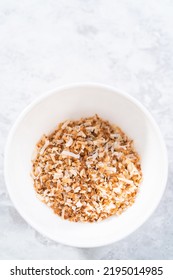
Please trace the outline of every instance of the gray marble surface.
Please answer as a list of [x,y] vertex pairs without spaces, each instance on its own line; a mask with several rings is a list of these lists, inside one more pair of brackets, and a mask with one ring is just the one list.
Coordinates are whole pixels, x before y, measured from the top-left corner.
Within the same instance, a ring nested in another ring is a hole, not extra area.
[[[0,130],[1,134],[0,141],[1,156],[0,167],[0,259],[173,259],[173,134],[172,130],[173,116],[173,34],[172,30],[173,22],[173,0],[94,0],[50,0],[46,1],[36,0],[0,0]],[[159,206],[153,215],[142,227],[125,239],[109,246],[92,249],[77,249],[58,244],[39,234],[25,222],[17,212],[9,198],[3,176],[3,156],[5,144],[10,127],[21,111],[32,101],[46,91],[62,85],[70,84],[75,82],[100,82],[120,88],[128,92],[144,104],[150,111],[159,125],[167,144],[170,167],[167,188],[166,192]]]

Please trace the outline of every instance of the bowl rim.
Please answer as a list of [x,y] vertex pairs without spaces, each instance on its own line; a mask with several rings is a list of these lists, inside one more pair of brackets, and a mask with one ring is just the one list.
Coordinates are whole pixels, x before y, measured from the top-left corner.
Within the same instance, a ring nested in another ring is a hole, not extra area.
[[[160,129],[158,125],[149,111],[145,108],[143,104],[138,101],[137,99],[120,89],[119,88],[100,83],[92,83],[86,82],[88,83],[74,83],[63,86],[58,87],[48,91],[35,99],[28,105],[22,111],[18,116],[14,122],[11,127],[6,141],[4,155],[4,172],[5,182],[9,196],[14,206],[23,219],[37,231],[41,234],[59,243],[70,246],[82,248],[88,248],[104,246],[108,245],[112,243],[117,242],[123,239],[135,231],[145,223],[154,212],[158,206],[161,200],[166,189],[166,186],[168,174],[168,158],[166,146],[162,135]],[[13,196],[10,189],[11,189],[9,180],[8,169],[9,149],[10,146],[17,127],[22,121],[27,114],[29,112],[38,104],[50,96],[54,94],[60,94],[61,91],[74,89],[75,88],[91,88],[104,89],[113,92],[118,95],[122,96],[137,106],[144,114],[152,125],[155,130],[157,134],[161,149],[163,160],[163,177],[161,185],[162,190],[157,200],[149,212],[144,218],[139,221],[135,227],[126,233],[122,234],[122,236],[115,240],[108,240],[105,242],[100,242],[100,240],[97,241],[97,244],[78,244],[69,241],[62,241],[57,238],[56,240],[52,238],[49,234],[42,231],[39,226],[34,223],[28,216],[23,213],[21,208],[17,205]]]

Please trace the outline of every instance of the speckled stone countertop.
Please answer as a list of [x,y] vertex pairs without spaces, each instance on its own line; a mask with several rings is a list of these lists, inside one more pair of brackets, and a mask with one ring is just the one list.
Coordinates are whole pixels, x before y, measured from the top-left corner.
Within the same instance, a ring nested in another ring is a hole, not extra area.
[[[120,0],[95,1],[89,0],[55,0],[43,1],[25,0],[21,1],[13,0],[1,0],[0,5],[0,128],[1,133],[0,142],[1,153],[0,170],[0,259],[173,259],[173,131],[172,127],[173,121],[173,34],[172,30],[173,22],[173,1],[169,0]],[[3,156],[5,143],[10,127],[21,111],[33,100],[47,91],[56,87],[78,82],[99,82],[114,86],[128,92],[144,104],[150,111],[159,125],[167,144],[170,167],[167,188],[164,196],[158,208],[149,220],[139,229],[125,239],[109,246],[92,249],[77,249],[58,244],[39,234],[25,222],[17,212],[9,198],[3,176]]]

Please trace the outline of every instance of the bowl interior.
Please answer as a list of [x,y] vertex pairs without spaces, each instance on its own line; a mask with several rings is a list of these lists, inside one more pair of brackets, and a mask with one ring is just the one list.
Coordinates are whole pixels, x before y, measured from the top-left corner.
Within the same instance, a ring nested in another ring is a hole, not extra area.
[[[5,173],[8,189],[11,197],[17,209],[26,220],[41,233],[56,241],[75,246],[84,247],[89,247],[102,245],[119,240],[133,231],[144,222],[156,207],[163,193],[166,173],[166,160],[163,142],[157,127],[148,113],[138,103],[127,96],[106,87],[96,86],[79,86],[56,90],[37,101],[26,109],[19,118],[12,130],[9,137],[6,152]],[[90,224],[75,223],[62,220],[50,209],[36,198],[32,180],[30,176],[31,168],[31,159],[35,145],[43,134],[49,133],[55,128],[58,123],[67,119],[77,119],[83,117],[91,116],[97,114],[103,118],[121,127],[126,134],[134,140],[135,147],[141,157],[143,180],[135,204],[118,217],[114,216],[102,222]]]

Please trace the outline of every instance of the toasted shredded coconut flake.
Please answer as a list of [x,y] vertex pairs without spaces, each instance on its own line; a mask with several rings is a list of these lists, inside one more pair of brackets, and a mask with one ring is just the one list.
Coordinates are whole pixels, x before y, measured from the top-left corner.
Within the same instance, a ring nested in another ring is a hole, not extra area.
[[98,156],[98,152],[96,151],[93,155],[88,157],[88,159],[91,159],[89,160],[95,161]]
[[76,208],[77,206],[78,208],[83,206],[83,205],[79,200],[76,204]]
[[66,192],[69,192],[73,189],[71,187],[67,186],[68,187],[64,187],[64,188]]
[[[61,138],[60,140],[56,140],[56,144],[62,144],[64,142]],[[52,151],[54,149],[53,147]],[[55,149],[57,149],[56,147]]]
[[80,176],[82,177],[83,175],[84,177],[85,171],[83,168],[80,172]]
[[63,130],[67,127],[70,122],[70,120],[67,120],[67,121],[63,123],[62,128],[61,126],[62,130]]
[[82,188],[78,187],[74,189],[74,193],[78,193],[81,189]]
[[79,159],[80,157],[80,155],[78,154],[76,154],[66,150],[62,151],[61,155],[66,156],[75,157],[73,158]]
[[77,172],[78,174],[77,170],[73,169],[70,170],[70,171],[73,176],[77,176]]
[[47,136],[43,136],[37,146],[37,151],[32,161],[33,169],[31,173],[34,183],[34,187],[40,200],[53,209],[55,213],[65,219],[76,222],[91,222],[100,221],[112,215],[119,215],[135,202],[135,198],[138,192],[140,183],[142,179],[142,175],[139,156],[134,149],[132,141],[122,132],[120,128],[105,121],[95,115],[94,117],[81,119],[77,121],[72,121],[68,120],[60,124],[54,132]]
[[111,138],[118,138],[120,135],[117,133],[113,133],[115,134],[110,134]]
[[36,171],[38,177],[39,173],[40,175],[42,171],[42,168],[39,166],[37,166],[35,171]]
[[49,140],[46,140],[45,143],[42,148],[41,148],[39,153],[41,154],[39,155],[42,155],[47,147],[49,146]]
[[82,131],[79,131],[77,135],[82,137],[85,138],[86,138],[86,134]]
[[64,219],[65,213],[65,206],[62,210],[61,215],[62,219]]
[[85,128],[89,131],[94,131],[95,127],[87,127]]
[[111,172],[116,173],[117,171],[118,170],[114,167],[108,167],[107,170]]
[[66,144],[66,147],[70,147],[72,145],[73,141],[73,140],[70,136],[70,138]]
[[119,180],[131,185],[135,185],[134,184],[132,180],[125,179],[127,178],[122,178],[118,177]]
[[63,177],[63,173],[60,169],[59,171],[53,174],[54,178],[54,179],[58,179]]

